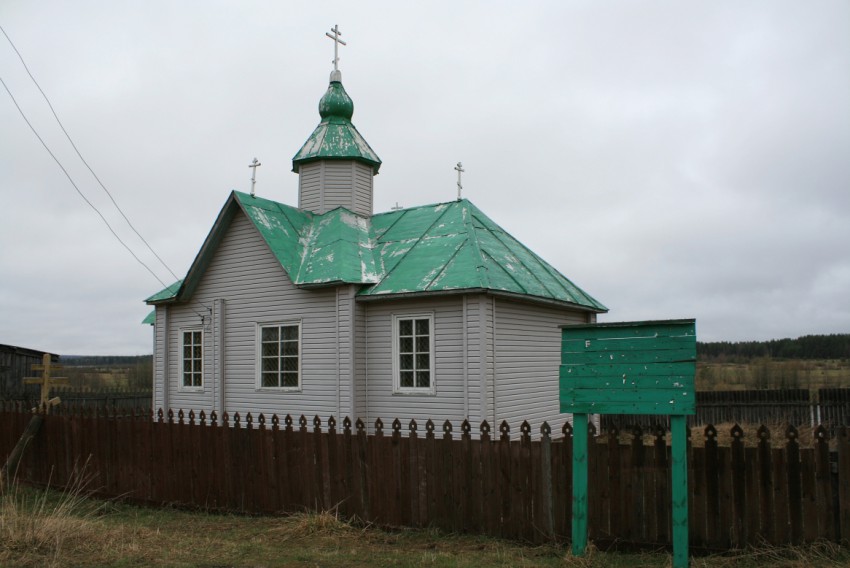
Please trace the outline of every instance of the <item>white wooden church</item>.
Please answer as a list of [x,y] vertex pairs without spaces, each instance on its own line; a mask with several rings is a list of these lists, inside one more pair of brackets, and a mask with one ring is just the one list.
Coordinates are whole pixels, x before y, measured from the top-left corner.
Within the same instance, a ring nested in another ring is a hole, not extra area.
[[508,421],[513,433],[527,419],[535,433],[544,419],[557,429],[565,419],[559,412],[560,324],[593,323],[606,308],[510,235],[467,199],[377,213],[373,212],[373,182],[382,162],[352,123],[353,105],[335,68],[319,105],[320,123],[291,161],[299,180],[297,206],[234,191],[228,197],[184,279],[145,300],[156,309],[149,318],[154,330],[154,407],[223,413],[335,417],[361,418],[370,426],[379,417],[387,424],[397,417],[406,426],[410,419],[473,423]]

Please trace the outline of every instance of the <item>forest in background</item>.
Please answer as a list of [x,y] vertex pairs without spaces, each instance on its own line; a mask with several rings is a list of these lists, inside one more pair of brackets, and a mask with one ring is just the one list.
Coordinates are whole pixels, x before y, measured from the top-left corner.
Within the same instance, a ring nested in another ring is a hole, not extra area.
[[698,361],[709,362],[744,362],[759,358],[784,359],[850,359],[850,334],[830,334],[828,335],[808,335],[793,339],[788,338],[765,341],[723,342],[697,342]]

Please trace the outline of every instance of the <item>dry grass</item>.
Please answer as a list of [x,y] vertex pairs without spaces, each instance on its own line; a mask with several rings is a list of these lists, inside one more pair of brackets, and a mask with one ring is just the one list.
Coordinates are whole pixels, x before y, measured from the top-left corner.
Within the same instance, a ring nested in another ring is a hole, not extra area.
[[26,565],[33,563],[50,566],[63,564],[62,558],[65,551],[71,549],[78,551],[104,539],[104,528],[96,519],[105,504],[87,500],[85,475],[79,473],[69,489],[59,492],[49,490],[37,491],[20,487],[14,482],[0,498],[0,566],[10,561],[17,565]]
[[[591,543],[583,557],[575,557],[563,545],[529,546],[496,539],[443,533],[435,530],[398,529],[390,531],[343,520],[334,512],[296,514],[288,517],[249,517],[140,507],[85,499],[80,491],[62,493],[23,487],[4,498],[0,522],[0,566],[185,566],[210,568],[214,566],[320,566],[349,567],[432,566],[443,567],[532,567],[541,566],[587,568],[670,567],[670,554],[663,552],[629,554],[598,551]],[[812,546],[795,548],[760,548],[732,554],[692,558],[691,565],[698,567],[829,567],[850,565],[850,555],[835,544],[821,543]]]
[[846,359],[811,360],[795,359],[784,360],[765,358],[758,358],[747,362],[711,362],[701,361],[697,363],[696,390],[739,390],[773,388],[802,388],[815,389],[827,387],[845,387],[850,373],[850,360]]

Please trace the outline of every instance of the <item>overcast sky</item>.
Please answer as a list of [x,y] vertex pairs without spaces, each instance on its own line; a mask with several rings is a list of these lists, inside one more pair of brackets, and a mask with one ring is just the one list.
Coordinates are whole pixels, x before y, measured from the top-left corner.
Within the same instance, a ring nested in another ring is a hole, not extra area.
[[[291,172],[291,159],[319,121],[317,105],[327,85],[334,48],[324,33],[337,23],[348,45],[340,49],[343,83],[355,103],[354,123],[384,162],[375,182],[375,211],[452,200],[456,195],[454,163],[464,163],[464,194],[490,217],[610,309],[600,322],[696,317],[698,340],[761,340],[850,330],[850,2],[428,2],[413,6],[399,2],[38,2],[3,0],[0,21],[52,103],[78,148],[142,235],[180,278],[185,274],[231,189],[250,190],[250,160],[259,158],[257,194],[297,205],[297,176]],[[111,235],[28,128],[5,89],[0,94],[0,342],[65,354],[140,354],[152,352],[151,328],[139,324],[149,310],[142,300],[162,287]],[[134,235],[71,148],[6,38],[0,35],[0,75],[32,123],[83,192],[135,252],[168,284],[174,280]]]

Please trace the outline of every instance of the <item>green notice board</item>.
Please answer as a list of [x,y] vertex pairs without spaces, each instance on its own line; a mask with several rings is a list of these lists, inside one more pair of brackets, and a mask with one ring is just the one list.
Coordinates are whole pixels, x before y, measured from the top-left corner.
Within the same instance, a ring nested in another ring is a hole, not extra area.
[[562,326],[562,363],[560,367],[560,408],[562,413],[685,415],[695,414],[694,382],[696,359],[695,319]]
[[573,414],[573,456],[572,551],[578,557],[585,553],[588,531],[588,415],[593,414],[639,414],[670,415],[671,437],[671,513],[674,568],[688,567],[688,509],[686,437],[686,415],[695,414],[694,380],[696,363],[695,319],[562,326],[562,363],[560,367],[560,412]]

